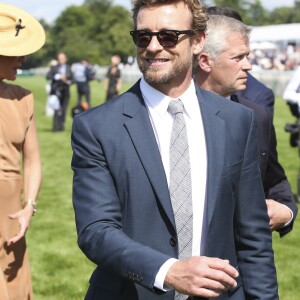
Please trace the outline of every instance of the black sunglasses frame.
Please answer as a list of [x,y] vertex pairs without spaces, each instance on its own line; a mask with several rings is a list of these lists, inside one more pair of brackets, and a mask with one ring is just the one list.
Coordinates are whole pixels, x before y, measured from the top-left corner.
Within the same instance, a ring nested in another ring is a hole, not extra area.
[[[194,31],[192,30],[162,30],[157,32],[153,32],[145,30],[131,30],[130,33],[136,46],[140,48],[144,48],[148,47],[151,41],[153,36],[156,36],[161,46],[165,48],[171,48],[177,45],[179,39],[179,35],[184,34],[190,35],[194,35]],[[142,36],[146,36],[150,37],[148,42],[143,45],[139,42],[139,38]],[[171,39],[175,39],[173,40],[175,41],[170,44],[166,43],[171,41],[169,40],[166,42],[163,37],[160,36],[163,35],[171,37]]]

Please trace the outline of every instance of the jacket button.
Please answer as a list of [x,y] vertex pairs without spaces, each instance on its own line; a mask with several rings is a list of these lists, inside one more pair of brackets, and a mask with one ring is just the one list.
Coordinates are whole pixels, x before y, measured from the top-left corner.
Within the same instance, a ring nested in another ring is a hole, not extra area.
[[175,237],[171,237],[170,239],[170,243],[172,247],[175,247],[177,244],[177,239]]

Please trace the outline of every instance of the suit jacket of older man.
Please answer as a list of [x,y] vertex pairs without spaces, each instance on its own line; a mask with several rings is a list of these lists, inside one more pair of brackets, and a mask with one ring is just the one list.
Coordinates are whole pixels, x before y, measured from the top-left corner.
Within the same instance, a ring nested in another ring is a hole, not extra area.
[[[89,259],[94,262],[97,266],[90,280],[90,286],[85,299],[127,300],[137,300],[174,299],[174,290],[163,293],[153,286],[158,271],[166,260],[178,257],[177,236],[166,176],[147,108],[144,102],[138,82],[130,90],[107,103],[76,116],[73,123],[72,142],[73,152],[72,167],[74,172],[73,187],[73,198],[79,246]],[[225,103],[224,98],[209,92],[196,88],[206,137],[208,161],[206,196],[203,230],[206,236],[202,255],[227,259],[239,270],[238,286],[221,295],[218,299],[244,300],[253,299],[274,300],[278,299],[276,273],[272,245],[272,240],[259,168],[257,139],[254,112],[236,103]]]
[[292,191],[284,170],[278,160],[277,146],[277,142],[275,130],[269,111],[266,107],[262,106],[236,95],[231,95],[232,100],[252,109],[255,113],[258,126],[258,134],[259,156],[261,174],[266,198],[275,200],[282,204],[286,205],[293,213],[293,220],[287,225],[277,230],[282,237],[292,230],[294,221],[298,213],[298,209],[294,199]]
[[273,118],[274,114],[274,107],[275,97],[273,91],[258,80],[252,75],[249,72],[246,87],[246,89],[235,94],[257,104],[262,105],[268,108],[269,111],[272,118]]

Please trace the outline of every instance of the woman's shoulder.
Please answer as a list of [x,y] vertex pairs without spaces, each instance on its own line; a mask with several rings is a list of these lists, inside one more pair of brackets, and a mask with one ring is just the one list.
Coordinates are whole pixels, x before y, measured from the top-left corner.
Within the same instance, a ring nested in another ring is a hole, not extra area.
[[32,93],[28,90],[19,85],[5,82],[1,82],[0,85],[0,91],[1,89],[0,98],[1,98],[5,100],[11,100],[11,105],[16,106],[14,107],[19,107],[19,109],[28,111],[28,115],[30,116],[33,114],[34,106],[34,101]]
[[28,90],[24,88],[19,85],[5,82],[1,82],[2,87],[1,88],[1,89],[4,94],[5,95],[9,96],[13,96],[17,99],[19,100],[24,97],[31,94],[32,93]]

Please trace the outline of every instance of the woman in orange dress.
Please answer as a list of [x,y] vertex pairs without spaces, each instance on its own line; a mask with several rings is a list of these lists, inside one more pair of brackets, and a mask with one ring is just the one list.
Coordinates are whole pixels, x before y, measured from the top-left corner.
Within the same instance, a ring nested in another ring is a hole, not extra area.
[[20,86],[9,84],[2,80],[8,80],[12,81],[16,79],[17,69],[20,69],[27,55],[36,51],[42,47],[45,41],[45,33],[39,22],[26,12],[14,6],[0,3],[0,300],[24,300],[33,299],[30,271],[25,239],[25,234],[36,209],[35,203],[41,183],[41,165],[38,141],[34,116],[34,102],[32,94]]

